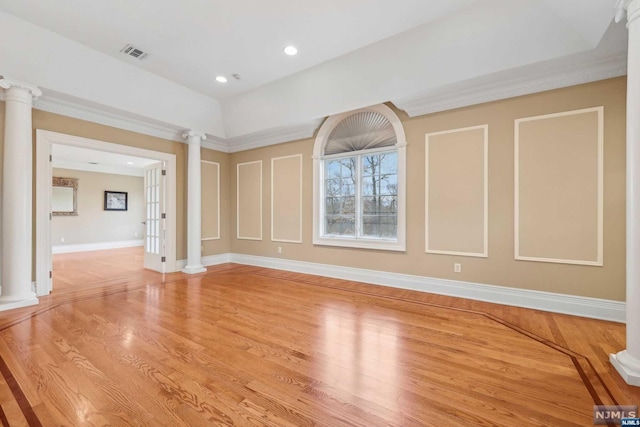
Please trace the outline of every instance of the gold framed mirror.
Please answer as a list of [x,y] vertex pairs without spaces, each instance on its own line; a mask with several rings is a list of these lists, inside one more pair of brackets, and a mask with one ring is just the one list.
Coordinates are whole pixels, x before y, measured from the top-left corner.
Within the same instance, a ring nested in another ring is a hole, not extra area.
[[52,177],[52,199],[51,204],[53,216],[78,216],[77,205],[78,178],[74,178]]

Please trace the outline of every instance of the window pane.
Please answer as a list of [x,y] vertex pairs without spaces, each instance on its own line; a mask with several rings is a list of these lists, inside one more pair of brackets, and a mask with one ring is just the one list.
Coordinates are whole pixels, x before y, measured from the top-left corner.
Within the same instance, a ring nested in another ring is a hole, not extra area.
[[393,214],[391,215],[363,215],[363,236],[368,237],[393,238],[397,237],[397,216]]
[[329,179],[333,178],[337,178],[341,176],[341,172],[340,161],[338,160],[334,160],[330,161],[326,161],[325,163],[326,167],[325,178]]
[[384,195],[397,195],[398,188],[397,181],[397,174],[387,174],[381,182],[380,190],[379,194]]
[[349,178],[353,179],[355,185],[356,167],[356,157],[349,157],[351,158],[342,159],[340,160],[341,166],[341,176],[344,178]]
[[355,215],[355,197],[327,197],[325,203],[325,211],[327,215],[336,214],[342,214]]
[[[367,155],[358,155],[352,157],[328,160],[324,162],[325,174],[324,189],[325,202],[324,234],[328,235],[349,237],[386,238],[392,239],[397,237],[397,199],[398,193],[397,152],[384,152]],[[356,233],[357,224],[361,224],[361,229]],[[359,185],[361,194],[356,194]],[[361,167],[357,168],[359,160]],[[360,218],[356,216],[357,210]]]
[[343,180],[342,182],[342,186],[341,195],[344,196],[355,196],[355,186],[354,184],[347,181],[348,180]]
[[327,215],[340,213],[341,206],[340,199],[341,198],[333,197],[327,197],[325,201],[325,212]]
[[335,196],[339,196],[341,191],[341,180],[339,179],[330,179],[325,181],[325,196],[330,197]]
[[325,233],[328,235],[355,236],[355,216],[337,215],[326,215],[325,226]]
[[397,197],[393,196],[366,196],[362,198],[362,209],[364,214],[382,214],[397,213]]
[[365,176],[374,175],[379,173],[379,155],[372,155],[370,156],[362,156],[363,175]]
[[380,162],[381,167],[380,168],[382,174],[397,174],[397,155],[396,151],[395,152],[382,154],[379,156],[381,157]]
[[371,155],[362,155],[363,176],[375,175],[396,174],[397,172],[397,153],[393,152],[388,153],[383,153]]
[[380,188],[377,176],[367,176],[363,177],[362,184],[362,195],[375,195],[379,194]]
[[356,160],[355,156],[343,159],[329,160],[325,161],[325,179],[344,178],[354,178],[356,172],[355,170]]

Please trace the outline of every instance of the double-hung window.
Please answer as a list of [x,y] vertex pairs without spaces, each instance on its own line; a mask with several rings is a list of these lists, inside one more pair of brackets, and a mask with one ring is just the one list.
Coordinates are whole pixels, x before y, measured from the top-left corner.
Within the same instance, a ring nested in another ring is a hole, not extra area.
[[380,105],[328,118],[319,131],[314,153],[314,244],[390,250],[405,250],[405,139],[400,121],[392,110],[384,105]]

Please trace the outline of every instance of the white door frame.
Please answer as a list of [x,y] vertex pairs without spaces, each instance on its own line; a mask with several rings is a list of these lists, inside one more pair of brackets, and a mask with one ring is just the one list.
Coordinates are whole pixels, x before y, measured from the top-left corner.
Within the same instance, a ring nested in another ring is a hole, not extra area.
[[[162,162],[158,162],[144,167],[144,191],[145,195],[144,199],[145,213],[143,240],[144,254],[144,268],[165,273],[166,262],[162,260],[166,252],[166,243],[162,237],[166,231],[166,219],[162,218],[164,213],[166,213],[166,195],[165,191],[166,183],[166,176],[161,174],[161,170],[166,170],[166,165]],[[158,209],[150,208],[150,203],[158,202]],[[149,189],[158,186],[158,191],[155,197],[151,194],[155,191]],[[153,221],[157,221],[156,228],[150,225]],[[154,233],[150,236],[149,231],[155,228]],[[153,181],[154,174],[156,182]]]
[[176,155],[81,137],[37,129],[36,134],[36,240],[36,296],[47,295],[51,292],[51,284],[50,273],[52,266],[51,219],[51,165],[50,161],[51,149],[51,144],[67,145],[100,151],[122,154],[166,162],[166,211],[167,215],[166,228],[166,272],[176,272]]

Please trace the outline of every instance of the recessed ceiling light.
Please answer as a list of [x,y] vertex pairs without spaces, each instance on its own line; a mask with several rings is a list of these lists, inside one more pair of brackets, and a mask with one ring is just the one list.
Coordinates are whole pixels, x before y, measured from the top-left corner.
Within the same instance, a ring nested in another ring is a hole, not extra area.
[[134,165],[134,162],[129,161],[125,163],[128,165]]
[[284,53],[290,56],[293,56],[297,54],[298,52],[297,48],[291,45],[289,46],[288,46],[283,49]]
[[218,76],[215,78],[217,82],[221,83],[225,83],[227,82],[227,78],[223,76]]

